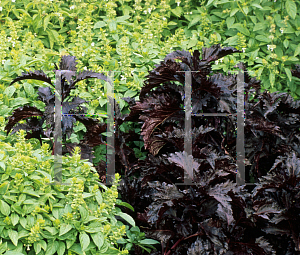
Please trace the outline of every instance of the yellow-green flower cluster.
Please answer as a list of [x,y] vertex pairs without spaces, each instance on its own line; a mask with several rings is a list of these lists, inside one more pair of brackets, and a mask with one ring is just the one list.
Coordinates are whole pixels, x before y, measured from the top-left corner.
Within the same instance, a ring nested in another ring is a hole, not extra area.
[[80,205],[86,207],[86,204],[83,198],[84,182],[84,181],[79,179],[75,177],[73,177],[71,186],[70,186],[68,194],[65,196],[71,201],[71,205],[72,209],[76,211]]
[[43,228],[45,224],[45,220],[41,219],[38,219],[33,227],[32,227],[28,237],[26,238],[28,243],[33,243],[38,241],[40,237],[40,233]]

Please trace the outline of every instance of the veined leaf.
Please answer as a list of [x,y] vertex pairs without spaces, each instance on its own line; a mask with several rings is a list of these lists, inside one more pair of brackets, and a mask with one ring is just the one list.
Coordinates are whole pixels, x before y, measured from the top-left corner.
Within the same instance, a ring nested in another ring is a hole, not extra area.
[[61,224],[59,235],[60,236],[61,236],[66,233],[68,232],[73,228],[72,225],[63,223],[64,224]]
[[285,68],[285,71],[289,79],[290,82],[292,80],[292,76],[291,72],[289,68]]
[[250,34],[249,30],[242,25],[243,24],[238,23],[233,25],[232,24],[231,28],[235,28],[240,32],[246,35],[246,36],[250,36]]
[[24,89],[28,96],[33,96],[34,94],[34,90],[31,84],[29,83],[24,83],[23,85]]
[[236,8],[232,10],[230,14],[230,17],[234,16],[239,10],[240,9]]
[[52,33],[54,38],[54,41],[58,41],[55,39],[58,38],[59,34],[56,30],[51,30]]
[[54,46],[55,39],[51,31],[52,30],[48,30],[45,32],[47,32],[49,40],[51,50],[52,48],[53,50],[53,44]]
[[100,251],[101,246],[102,247],[104,243],[104,235],[100,232],[96,233],[91,233],[91,236],[93,241]]
[[99,22],[95,23],[94,28],[95,29],[104,27],[106,24],[104,21],[97,21]]
[[17,89],[13,86],[10,86],[6,88],[4,92],[4,94],[5,94],[9,97],[11,98],[12,96],[16,90]]
[[181,17],[181,15],[183,11],[181,7],[176,7],[176,8],[171,10],[172,13],[178,17]]
[[216,0],[209,0],[207,4],[205,5],[208,6]]
[[89,245],[90,244],[90,240],[89,236],[85,233],[81,233],[79,234],[79,238],[81,246],[81,247],[83,251],[86,250],[86,249]]
[[255,25],[253,29],[253,31],[263,30],[263,29],[267,28],[267,24],[262,22],[260,22],[256,24]]
[[286,9],[287,12],[292,19],[295,19],[296,17],[297,11],[297,7],[294,1],[292,0],[287,0],[285,5]]
[[59,245],[57,252],[58,255],[64,255],[66,247],[65,243],[61,241],[60,240]]
[[10,213],[10,208],[8,204],[3,200],[0,200],[0,211],[3,215],[8,216]]
[[45,32],[48,26],[48,24],[50,20],[52,15],[50,14],[46,16],[44,20],[44,30]]
[[255,3],[252,3],[251,6],[261,9],[262,9],[264,8],[260,5]]
[[201,16],[199,15],[198,15],[189,23],[188,28],[188,29],[199,22],[201,20]]
[[230,27],[234,24],[235,20],[235,17],[228,17],[226,20],[227,27],[230,28],[232,28]]
[[129,215],[125,213],[121,212],[118,212],[116,215],[120,216],[122,218],[132,225],[134,228],[135,226],[135,222],[133,218]]
[[262,35],[258,35],[255,37],[258,41],[267,42],[268,43],[272,41],[266,36]]
[[295,58],[300,52],[300,43],[299,43],[295,50],[294,55]]

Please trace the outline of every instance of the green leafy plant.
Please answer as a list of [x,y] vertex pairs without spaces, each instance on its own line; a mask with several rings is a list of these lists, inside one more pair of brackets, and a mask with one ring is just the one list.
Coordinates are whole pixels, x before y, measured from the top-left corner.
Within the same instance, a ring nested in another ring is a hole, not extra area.
[[[300,48],[300,8],[299,1],[289,0],[279,0],[275,1],[263,0],[248,1],[242,0],[225,0],[221,1],[215,0],[203,0],[200,4],[192,5],[188,12],[184,12],[184,7],[181,3],[176,6],[176,2],[173,4],[174,10],[169,20],[184,25],[184,33],[187,38],[186,44],[194,50],[203,46],[209,47],[215,44],[221,44],[222,47],[232,46],[243,52],[237,56],[227,56],[215,62],[212,66],[212,70],[223,71],[225,75],[229,69],[232,72],[238,70],[233,68],[238,63],[241,61],[247,64],[250,77],[258,77],[262,82],[261,93],[266,89],[272,93],[277,91],[284,92],[289,92],[294,99],[300,99],[300,79],[293,76],[290,71],[299,60]],[[171,33],[174,33],[183,27],[174,26]]]
[[52,180],[53,156],[50,155],[48,144],[43,144],[39,149],[33,150],[32,144],[25,141],[25,130],[20,130],[17,134],[17,141],[13,147],[8,143],[0,142],[0,178],[1,182],[0,189],[0,254],[32,254],[46,255],[55,254],[59,255],[68,254],[129,254],[127,248],[123,249],[121,244],[116,242],[124,237],[126,230],[130,236],[129,228],[115,218],[120,217],[135,228],[135,223],[131,216],[123,212],[115,205],[121,205],[133,209],[130,205],[118,199],[117,185],[121,177],[116,173],[114,184],[109,188],[98,181],[99,177],[91,163],[80,160],[80,148],[76,147],[73,157],[62,157],[63,168],[62,173],[64,183],[70,185],[48,185]]

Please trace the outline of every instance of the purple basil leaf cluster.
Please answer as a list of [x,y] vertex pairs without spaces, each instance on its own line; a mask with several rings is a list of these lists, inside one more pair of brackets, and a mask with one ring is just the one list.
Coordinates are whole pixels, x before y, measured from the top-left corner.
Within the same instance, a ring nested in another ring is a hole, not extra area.
[[[135,219],[148,237],[161,241],[161,250],[150,254],[178,255],[185,254],[300,254],[300,230],[299,226],[300,208],[299,200],[300,186],[299,142],[300,136],[300,101],[295,102],[291,96],[285,93],[260,93],[260,81],[252,78],[245,72],[245,155],[248,162],[245,170],[256,180],[256,188],[252,191],[251,187],[236,185],[236,119],[228,117],[202,117],[192,116],[192,155],[189,159],[194,173],[192,177],[195,185],[175,185],[182,181],[185,175],[184,144],[185,128],[184,95],[185,73],[176,71],[192,71],[192,113],[235,113],[237,109],[237,75],[212,74],[210,64],[221,57],[239,52],[230,46],[222,49],[218,44],[208,49],[203,48],[202,55],[196,50],[193,55],[185,51],[176,51],[167,55],[165,59],[150,72],[140,94],[140,101],[136,102],[129,100],[131,113],[121,117],[121,121],[130,121],[141,124],[141,136],[144,142],[144,148],[150,152],[145,160],[138,160],[133,157],[131,148],[125,153],[116,157],[116,169],[126,168],[126,174],[119,188],[123,199],[135,207],[135,212],[128,211]],[[294,76],[300,75],[299,67],[291,72]],[[119,133],[118,142],[121,134],[127,140],[130,136]],[[246,67],[242,64],[242,69],[246,72]],[[250,100],[252,93],[255,97]]]
[[[72,156],[72,151],[75,146],[80,146],[82,153],[81,155],[82,159],[89,159],[92,163],[92,148],[97,145],[104,144],[101,134],[106,130],[106,124],[90,118],[84,117],[87,112],[86,108],[81,106],[81,104],[87,102],[79,97],[73,97],[71,102],[67,101],[71,90],[75,88],[75,84],[82,80],[90,78],[96,78],[108,81],[109,78],[102,74],[89,71],[84,71],[75,75],[75,79],[73,79],[71,73],[61,73],[62,110],[63,114],[83,114],[81,115],[62,115],[62,128],[63,140],[66,141],[66,137],[70,138],[70,137],[73,132],[73,126],[76,121],[79,121],[84,124],[87,130],[86,134],[83,140],[80,141],[80,144],[72,143],[66,145],[63,149],[63,154],[68,153]],[[20,107],[13,112],[5,129],[8,133],[13,129],[12,134],[23,128],[27,132],[26,139],[35,138],[39,139],[42,145],[41,137],[47,137],[51,139],[51,134],[54,134],[54,125],[55,127],[54,116],[55,96],[49,87],[39,87],[38,90],[39,100],[43,101],[46,104],[44,112],[32,106],[26,106]],[[29,79],[41,80],[49,84],[54,87],[49,77],[42,71],[33,71],[24,73],[12,81],[10,85],[18,81]],[[62,58],[59,66],[60,70],[67,70],[76,71],[76,58],[72,56],[62,56]],[[27,124],[17,124],[21,119],[26,119]],[[46,122],[47,129],[43,130],[42,125]],[[41,119],[37,119],[37,116],[41,116]]]

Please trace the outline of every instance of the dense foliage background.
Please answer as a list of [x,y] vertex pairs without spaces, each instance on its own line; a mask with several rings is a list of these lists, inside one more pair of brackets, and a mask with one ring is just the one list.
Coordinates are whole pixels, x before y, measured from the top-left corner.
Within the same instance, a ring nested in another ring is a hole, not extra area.
[[[299,62],[300,46],[300,27],[299,2],[292,0],[253,0],[222,0],[186,1],[172,0],[158,1],[154,0],[84,1],[79,0],[69,1],[52,0],[46,1],[37,0],[31,1],[6,0],[0,2],[0,122],[3,128],[8,122],[7,117],[12,115],[14,109],[24,105],[35,106],[41,111],[45,111],[45,104],[38,99],[37,87],[49,85],[40,81],[32,80],[18,82],[9,87],[10,82],[25,71],[42,70],[55,82],[54,70],[63,55],[75,56],[78,60],[77,71],[90,70],[104,73],[114,70],[114,95],[123,114],[129,113],[129,103],[120,98],[127,97],[138,99],[146,75],[170,53],[176,50],[194,50],[219,44],[223,47],[231,46],[240,51],[223,57],[212,63],[212,71],[227,74],[227,72],[236,73],[238,69],[236,66],[240,61],[246,64],[249,76],[261,80],[261,90],[288,92],[295,99],[300,99],[300,79],[291,72]],[[77,96],[91,102],[83,104],[89,114],[98,114],[94,118],[104,122],[107,114],[107,88],[105,82],[97,79],[78,81],[76,89],[72,90],[72,96]],[[135,141],[126,144],[133,148],[136,158],[145,159],[147,154],[142,142]],[[86,130],[84,125],[77,122],[73,133],[67,142],[79,142]],[[105,159],[106,146],[101,144],[95,148],[94,165]],[[134,130],[137,134],[141,134],[141,124],[128,121],[120,126],[120,130]],[[15,135],[6,137],[5,133],[1,131],[1,138],[13,144],[16,139]],[[46,138],[45,143],[52,144]]]
[[[45,105],[37,99],[36,90],[44,83],[35,81],[21,82],[9,87],[9,83],[24,71],[43,69],[54,81],[54,75],[52,71],[62,55],[70,54],[78,59],[78,72],[88,68],[98,72],[115,71],[114,92],[122,112],[128,113],[128,105],[121,97],[137,97],[147,73],[169,53],[175,50],[190,50],[201,49],[218,43],[222,46],[232,46],[244,52],[224,57],[212,65],[212,70],[225,73],[229,70],[234,73],[236,64],[240,61],[247,63],[249,75],[262,80],[262,90],[289,92],[296,99],[300,96],[299,78],[292,76],[290,71],[297,62],[300,51],[300,25],[299,2],[291,0],[270,1],[266,0],[244,1],[178,1],[152,1],[124,1],[50,1],[22,1],[9,0],[0,2],[0,21],[1,25],[0,44],[0,116],[10,116],[14,108],[27,104],[38,107],[42,112]],[[106,117],[107,109],[106,86],[104,82],[95,79],[90,81],[82,81],[72,93],[91,102],[86,105],[89,114],[98,114],[97,118],[103,122]],[[84,126],[78,123],[75,132],[70,139],[71,142],[78,142],[85,130]],[[94,162],[99,161],[100,154],[104,153],[105,147],[97,147],[99,156]],[[135,151],[141,158],[145,155],[138,149],[141,145],[132,145],[137,147]]]

